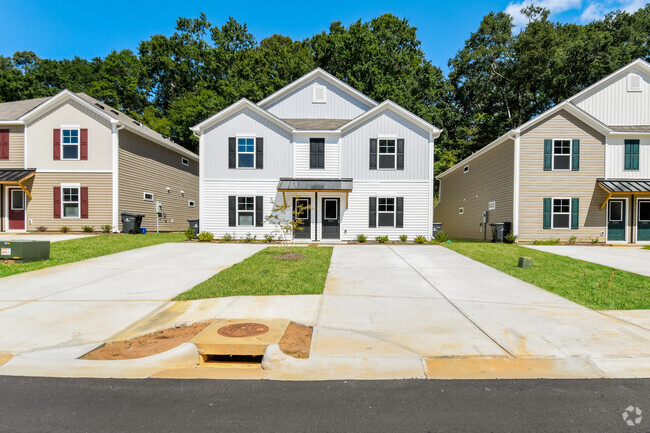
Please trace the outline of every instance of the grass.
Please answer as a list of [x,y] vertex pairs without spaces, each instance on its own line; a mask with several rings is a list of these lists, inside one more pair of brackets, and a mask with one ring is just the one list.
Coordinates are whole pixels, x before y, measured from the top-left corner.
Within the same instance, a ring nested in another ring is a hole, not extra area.
[[[527,282],[564,297],[572,301],[593,309],[611,310],[650,309],[650,278],[600,265],[550,253],[542,252],[516,245],[487,243],[471,241],[455,241],[451,244],[445,244],[445,247]],[[533,268],[523,269],[516,267],[520,256],[533,257]]]
[[183,233],[163,233],[159,234],[135,235],[124,234],[114,235],[102,235],[68,240],[50,243],[50,260],[27,263],[18,263],[12,264],[0,263],[0,277],[12,275],[83,260],[133,249],[169,242],[179,242],[185,239]]
[[263,250],[204,281],[188,291],[177,296],[174,300],[187,300],[246,295],[278,295],[319,294],[323,292],[332,252],[332,247],[303,247],[295,248],[294,252],[305,255],[305,258],[298,260],[281,260],[273,258],[285,252],[283,247],[269,247]]

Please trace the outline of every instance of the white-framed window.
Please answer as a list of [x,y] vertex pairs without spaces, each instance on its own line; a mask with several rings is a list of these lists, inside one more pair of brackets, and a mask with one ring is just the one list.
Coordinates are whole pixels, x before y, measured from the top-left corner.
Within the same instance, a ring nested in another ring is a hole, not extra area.
[[377,210],[378,216],[377,221],[379,227],[395,227],[395,213],[396,209],[395,202],[395,198],[383,198],[379,197],[378,200],[378,205]]
[[458,210],[458,214],[461,215],[465,214],[464,213],[464,207],[460,207]]
[[379,142],[378,151],[378,169],[389,169],[396,170],[396,139],[392,138],[381,138],[377,141]]
[[255,199],[254,195],[249,197],[237,197],[237,226],[255,226]]
[[327,101],[327,90],[325,86],[317,84],[314,84],[312,88],[312,103],[326,103]]
[[24,210],[25,206],[24,205],[24,192],[20,189],[15,189],[11,191],[12,196],[11,199],[11,210]]
[[567,139],[553,139],[553,170],[571,170],[571,140]]
[[552,229],[569,229],[571,224],[571,198],[552,198]]
[[255,160],[255,137],[237,137],[237,168],[255,168],[256,161]]
[[189,160],[186,158],[182,157],[181,160],[182,165],[187,166],[189,166]]
[[154,194],[149,192],[143,192],[143,200],[146,201],[153,201],[154,199]]
[[325,198],[324,201],[324,212],[323,219],[331,221],[339,219],[339,201],[336,199],[329,199]]
[[76,184],[61,184],[61,207],[62,205],[61,214],[62,218],[80,218],[80,185]]
[[624,201],[609,201],[608,218],[609,222],[619,222],[623,221],[623,207]]
[[496,202],[494,201],[492,201],[488,203],[488,210],[495,210],[496,206]]
[[75,126],[62,126],[60,131],[61,135],[61,160],[80,160],[80,128]]
[[191,208],[195,207],[195,201],[193,200],[189,200],[188,203],[188,207],[193,207]]
[[641,76],[635,73],[630,73],[628,76],[628,92],[641,92],[642,90],[642,80]]
[[469,171],[469,165],[466,165],[463,170],[463,173],[468,173]]

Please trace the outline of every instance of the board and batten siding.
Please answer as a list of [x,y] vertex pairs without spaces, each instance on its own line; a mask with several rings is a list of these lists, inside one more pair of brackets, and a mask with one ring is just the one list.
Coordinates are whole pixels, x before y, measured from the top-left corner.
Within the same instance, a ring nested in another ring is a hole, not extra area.
[[[344,133],[341,138],[340,150],[341,154],[341,177],[357,180],[380,180],[384,181],[405,180],[428,180],[432,163],[429,154],[429,133],[389,110],[384,110],[361,124]],[[405,139],[404,170],[369,170],[369,139],[387,136],[391,138],[400,138]]]
[[[70,100],[51,109],[29,124],[28,128],[27,159],[27,167],[35,167],[39,170],[59,170],[64,171],[87,170],[112,170],[112,147],[111,126],[108,120],[76,101]],[[53,160],[53,129],[60,129],[62,125],[74,125],[88,129],[88,160]]]
[[[293,163],[292,138],[291,134],[251,110],[246,108],[240,111],[219,123],[207,129],[203,134],[203,149],[204,179],[277,179],[281,177],[291,177],[293,173]],[[264,138],[264,160],[263,169],[230,169],[228,157],[228,138],[248,134]]]
[[607,125],[650,125],[650,78],[642,73],[640,69],[633,68],[628,72],[638,74],[641,78],[641,91],[628,92],[628,74],[624,74],[618,78],[609,80],[587,95],[582,96],[572,101],[577,106]]
[[[606,149],[607,155],[607,178],[614,179],[650,179],[650,139],[646,136],[617,136],[608,136]],[[639,140],[639,170],[625,170],[625,139],[630,139]]]
[[[26,217],[27,221],[26,229],[35,231],[39,227],[46,227],[48,231],[56,232],[63,226],[69,227],[71,231],[81,231],[81,226],[93,226],[96,231],[100,231],[103,225],[111,225],[112,205],[112,173],[79,173],[75,172],[55,173],[38,173],[27,181],[25,185],[32,195],[32,200],[27,199]],[[88,218],[54,218],[54,201],[53,188],[63,184],[78,184],[82,187],[88,187]]]
[[[161,201],[164,216],[158,222],[160,231],[181,231],[188,227],[188,220],[197,219],[199,211],[198,170],[198,162],[190,159],[188,167],[181,163],[182,155],[163,147],[129,131],[121,130],[119,134],[119,211],[146,215],[141,224],[151,232],[156,232],[156,202]],[[154,193],[154,201],[144,201],[143,192]],[[191,200],[195,202],[195,207],[189,207],[188,202]]]
[[24,126],[0,126],[0,130],[9,130],[9,159],[3,160],[5,159],[0,160],[0,169],[22,169],[24,166]]
[[[318,136],[318,133],[311,136],[294,136],[294,169],[295,177],[302,178],[338,178],[340,173],[339,166],[340,159],[339,150],[339,137],[334,137]],[[310,138],[325,138],[325,164],[324,169],[310,169]]]
[[[514,166],[514,140],[507,140],[500,145],[468,162],[463,164],[440,180],[441,188],[439,201],[434,210],[434,221],[443,224],[442,228],[451,238],[484,239],[484,235],[482,223],[483,219],[482,215],[485,210],[489,212],[488,223],[505,222],[513,222]],[[493,235],[488,231],[485,235],[485,239],[491,240]],[[488,210],[490,202],[495,202],[495,209]],[[469,171],[464,173],[464,166],[469,166]],[[464,210],[463,215],[459,214],[460,207]]]
[[[605,241],[604,231],[606,224],[606,210],[599,210],[607,195],[597,184],[596,180],[605,176],[605,137],[585,123],[568,112],[562,110],[529,129],[522,132],[520,140],[520,182],[519,213],[519,242],[558,238],[562,241],[567,241],[572,235],[587,243],[592,238],[599,237],[601,241]],[[580,139],[580,171],[544,171],[544,139]],[[543,229],[543,198],[580,198],[579,230],[565,229]]]
[[[265,109],[279,118],[289,119],[306,118],[329,119],[352,119],[362,114],[371,108],[366,104],[353,97],[328,81],[321,78],[316,78],[307,82],[283,97],[264,106]],[[312,97],[313,87],[314,84],[321,85],[326,87],[327,99],[327,103],[313,103]]]

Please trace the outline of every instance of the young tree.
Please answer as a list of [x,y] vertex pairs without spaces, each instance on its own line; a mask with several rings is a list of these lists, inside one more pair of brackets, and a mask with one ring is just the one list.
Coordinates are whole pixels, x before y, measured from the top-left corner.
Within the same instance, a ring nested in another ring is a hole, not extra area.
[[267,222],[275,226],[273,233],[276,238],[280,240],[285,248],[285,257],[292,257],[294,242],[294,235],[296,231],[301,231],[304,229],[302,226],[304,222],[300,216],[307,210],[312,208],[309,206],[299,205],[292,212],[292,207],[290,204],[278,203],[272,200],[272,210],[270,215],[265,218]]

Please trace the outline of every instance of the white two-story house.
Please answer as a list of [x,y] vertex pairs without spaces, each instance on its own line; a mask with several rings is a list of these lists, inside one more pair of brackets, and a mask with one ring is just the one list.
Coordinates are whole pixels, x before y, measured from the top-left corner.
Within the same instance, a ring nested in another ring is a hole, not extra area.
[[228,232],[240,238],[250,233],[259,237],[273,232],[274,226],[264,220],[272,213],[273,203],[289,205],[291,209],[306,207],[302,215],[303,229],[295,231],[294,237],[313,241],[330,240],[354,240],[360,233],[372,238],[386,235],[395,240],[401,235],[430,237],[432,224],[434,140],[440,133],[439,129],[389,100],[379,104],[321,69],[316,69],[256,104],[242,99],[192,128],[200,141],[200,230],[211,232],[218,237]]

